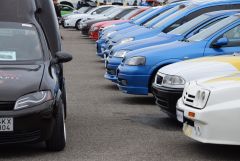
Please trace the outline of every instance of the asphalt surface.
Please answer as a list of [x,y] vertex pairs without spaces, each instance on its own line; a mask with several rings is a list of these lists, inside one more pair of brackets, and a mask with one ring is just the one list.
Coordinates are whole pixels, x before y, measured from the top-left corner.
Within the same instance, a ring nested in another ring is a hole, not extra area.
[[62,30],[64,47],[65,50],[72,53],[74,60],[70,63],[65,65],[65,74],[67,82],[68,102],[68,108],[67,129],[68,139],[66,148],[63,152],[53,153],[46,151],[43,143],[32,145],[28,145],[0,146],[0,160],[39,160],[64,161],[68,160],[91,161],[166,161],[179,160],[183,161],[192,160],[240,160],[240,147],[236,146],[225,146],[201,144],[190,139],[184,136],[178,123],[159,111],[158,107],[154,103],[154,99],[150,96],[143,97],[137,96],[126,95],[118,91],[116,86],[103,78],[104,70],[104,65],[101,60],[95,56],[95,43],[87,38],[82,36],[79,32],[72,30]]

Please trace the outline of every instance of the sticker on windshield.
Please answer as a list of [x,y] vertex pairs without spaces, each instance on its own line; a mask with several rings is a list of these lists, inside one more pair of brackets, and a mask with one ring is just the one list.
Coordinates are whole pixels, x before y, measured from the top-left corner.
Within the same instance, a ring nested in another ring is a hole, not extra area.
[[0,61],[16,61],[16,52],[14,51],[0,51]]

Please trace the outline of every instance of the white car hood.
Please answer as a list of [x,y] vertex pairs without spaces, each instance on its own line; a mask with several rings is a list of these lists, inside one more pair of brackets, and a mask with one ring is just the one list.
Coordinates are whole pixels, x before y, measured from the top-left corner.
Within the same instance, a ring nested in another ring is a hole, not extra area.
[[183,78],[188,82],[189,81],[203,78],[208,77],[212,77],[230,74],[231,73],[240,71],[240,56],[236,56],[230,55],[232,56],[226,56],[208,57],[186,61],[181,62],[170,65],[167,66],[160,69],[159,72],[165,74],[170,75],[174,75],[179,76]]

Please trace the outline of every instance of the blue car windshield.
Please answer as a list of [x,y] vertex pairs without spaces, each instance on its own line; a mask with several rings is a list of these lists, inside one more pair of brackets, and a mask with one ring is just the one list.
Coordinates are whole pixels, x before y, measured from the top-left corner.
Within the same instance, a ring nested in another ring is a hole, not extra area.
[[179,11],[179,6],[175,6],[177,7],[174,7],[170,9],[165,12],[162,13],[156,17],[152,19],[143,25],[146,26],[144,27],[151,28],[153,24],[153,22],[154,22],[158,20],[161,20],[170,15],[178,11]]
[[202,41],[208,38],[215,33],[221,30],[230,24],[231,24],[239,19],[239,16],[231,16],[229,17],[224,19],[209,27],[203,30],[197,34],[189,38],[188,41]]
[[143,21],[149,17],[149,14],[153,14],[151,13],[156,11],[154,10],[151,12],[150,12],[142,17],[143,18],[138,19],[135,21],[134,22],[135,24],[143,22]]
[[179,7],[179,10],[173,14],[172,14],[166,18],[160,21],[152,27],[153,29],[161,27],[163,25],[168,24],[168,23],[173,21],[174,19],[175,21],[175,18],[177,22],[178,19],[176,19],[178,17],[186,12],[186,11],[191,10],[191,9],[196,7],[196,5],[194,4],[187,7],[184,7],[184,5],[177,6]]
[[136,24],[139,20],[140,19],[145,16],[149,14],[150,13],[155,10],[155,8],[152,8],[148,9],[145,11],[139,14],[132,19],[132,23]]
[[184,34],[192,29],[193,29],[197,26],[205,21],[211,17],[210,15],[204,14],[200,16],[196,18],[195,18],[192,20],[188,22],[173,30],[167,33],[170,34],[178,35],[182,35]]

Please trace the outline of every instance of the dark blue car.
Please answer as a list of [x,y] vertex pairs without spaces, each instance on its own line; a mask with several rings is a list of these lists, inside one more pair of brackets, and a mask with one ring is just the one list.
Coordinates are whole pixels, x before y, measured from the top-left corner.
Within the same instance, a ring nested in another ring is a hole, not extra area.
[[220,21],[206,29],[203,30],[197,34],[187,39],[180,41],[176,41],[169,43],[146,48],[141,49],[130,52],[124,57],[123,62],[119,66],[117,70],[118,83],[119,89],[125,93],[132,94],[143,95],[147,95],[151,90],[151,86],[154,77],[156,73],[161,67],[177,62],[189,59],[201,57],[206,56],[211,56],[227,54],[231,54],[240,51],[240,15],[236,14]]
[[123,58],[128,52],[139,49],[156,45],[164,44],[178,40],[183,40],[188,38],[194,35],[200,31],[216,23],[224,18],[229,17],[229,16],[237,13],[238,11],[231,10],[227,11],[226,10],[222,11],[217,11],[209,13],[206,13],[192,20],[177,28],[166,34],[162,33],[154,37],[146,39],[135,41],[128,43],[114,46],[111,50],[105,52],[109,52],[104,54],[110,55],[109,56],[106,61],[106,72],[104,77],[114,82],[117,82],[116,71],[117,67],[119,66],[122,61]]

